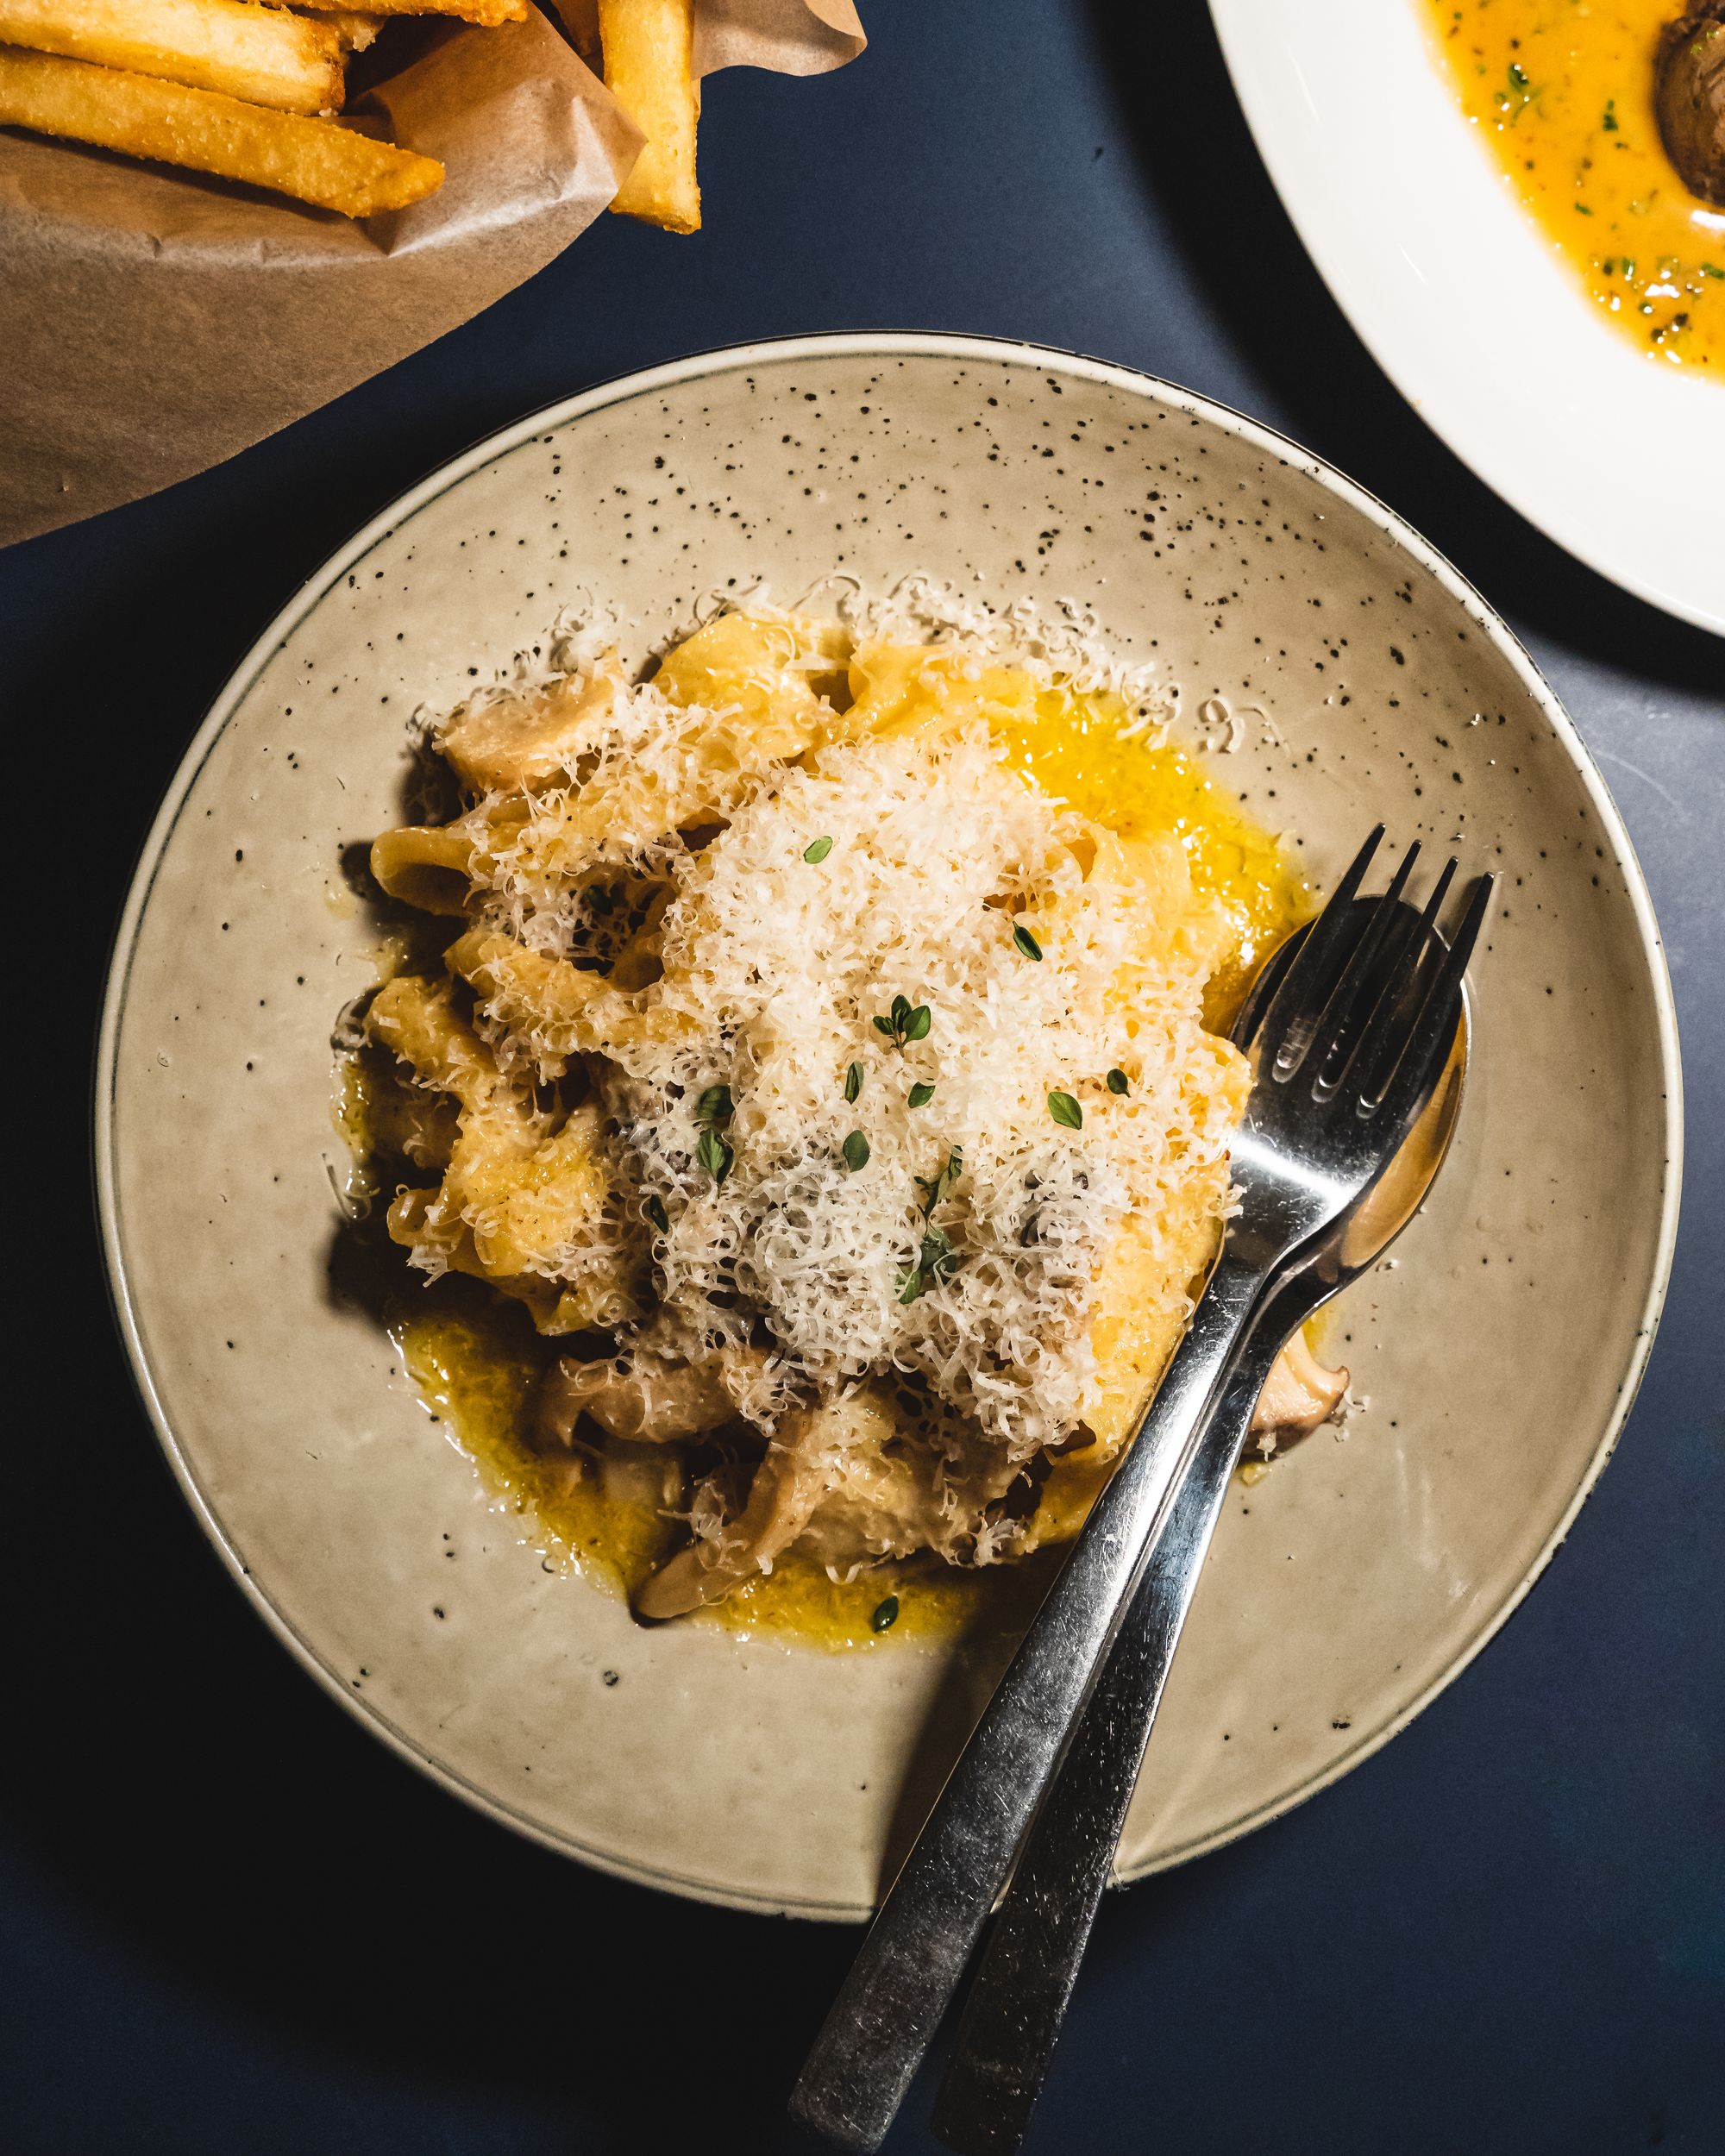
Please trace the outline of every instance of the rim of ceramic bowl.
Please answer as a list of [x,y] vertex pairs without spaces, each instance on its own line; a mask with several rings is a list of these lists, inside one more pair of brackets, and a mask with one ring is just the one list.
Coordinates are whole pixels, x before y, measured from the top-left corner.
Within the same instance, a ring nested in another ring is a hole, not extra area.
[[111,948],[92,1078],[95,1196],[111,1303],[136,1388],[175,1478],[229,1573],[278,1639],[332,1697],[404,1758],[469,1805],[535,1841],[615,1876],[738,1909],[856,1921],[863,1913],[724,1890],[706,1881],[618,1858],[527,1817],[456,1771],[348,1687],[283,1614],[242,1559],[183,1451],[149,1369],[129,1277],[116,1179],[114,1112],[117,1051],[139,928],[184,805],[210,755],[269,658],[372,548],[474,472],[543,432],[693,380],[789,359],[913,357],[1026,366],[1115,388],[1208,421],[1310,478],[1366,517],[1458,603],[1522,681],[1580,779],[1624,866],[1625,885],[1652,985],[1665,1101],[1659,1232],[1648,1288],[1613,1411],[1572,1496],[1525,1576],[1466,1646],[1407,1707],[1296,1787],[1120,1876],[1122,1885],[1225,1846],[1295,1808],[1340,1778],[1402,1731],[1494,1639],[1546,1568],[1614,1451],[1647,1367],[1672,1264],[1681,1176],[1683,1111],[1676,1018],[1663,947],[1647,884],[1614,800],[1566,711],[1508,624],[1444,555],[1371,492],[1289,438],[1220,402],[1145,372],[1049,345],[952,333],[863,331],[795,335],[713,348],[610,379],[548,405],[479,440],[394,498],[321,564],[264,628],[218,693],[178,765],[141,849]]

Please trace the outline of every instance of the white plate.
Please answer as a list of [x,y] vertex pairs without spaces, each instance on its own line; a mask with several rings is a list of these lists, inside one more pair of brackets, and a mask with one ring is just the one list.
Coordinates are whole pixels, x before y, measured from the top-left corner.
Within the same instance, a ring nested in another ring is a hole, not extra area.
[[938,1651],[892,1637],[852,1657],[732,1635],[707,1623],[640,1629],[616,1600],[543,1564],[530,1523],[501,1509],[405,1382],[377,1321],[342,1292],[329,1037],[336,1012],[373,979],[373,935],[342,862],[400,815],[411,714],[448,706],[589,596],[617,603],[643,657],[713,588],[766,577],[786,599],[835,567],[881,587],[914,567],[995,596],[1088,599],[1122,657],[1159,656],[1193,705],[1216,693],[1263,713],[1220,774],[1331,875],[1374,819],[1505,872],[1504,900],[1477,965],[1475,1060],[1451,1162],[1396,1255],[1341,1306],[1342,1351],[1371,1402],[1342,1443],[1324,1433],[1227,1505],[1121,1852],[1127,1876],[1195,1853],[1283,1811],[1384,1742],[1481,1647],[1537,1576],[1603,1462],[1641,1370],[1670,1257],[1678,1143],[1674,1031],[1647,894],[1608,795],[1554,699],[1478,596],[1379,505],[1282,439],[1183,392],[1093,360],[961,338],[856,335],[767,345],[680,363],[579,397],[485,442],[406,493],[317,573],[242,664],[191,748],[147,846],[117,944],[98,1064],[97,1153],[103,1223],[117,1305],[145,1400],[189,1497],[247,1593],[321,1682],[408,1758],[519,1831],[630,1877],[731,1903],[840,1918],[863,1915],[998,1666],[997,1643]]
[[1441,72],[1414,0],[1211,0],[1212,13],[1240,102],[1275,185],[1308,252],[1358,335],[1420,415],[1474,471],[1551,538],[1607,577],[1674,615],[1725,634],[1725,385],[1657,367],[1605,320],[1505,185]]

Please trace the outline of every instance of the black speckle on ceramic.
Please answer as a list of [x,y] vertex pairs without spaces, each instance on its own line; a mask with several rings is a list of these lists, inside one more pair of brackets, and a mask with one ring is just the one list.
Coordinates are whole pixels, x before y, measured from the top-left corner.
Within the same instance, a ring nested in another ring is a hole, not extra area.
[[1477,1651],[1541,1567],[1607,1454],[1642,1363],[1668,1257],[1678,1138],[1671,1006],[1645,894],[1609,799],[1550,695],[1480,599],[1377,505],[1289,444],[1188,397],[1095,363],[961,339],[822,339],[691,361],[589,395],[480,448],[416,489],[313,580],[247,661],[192,748],[145,857],[120,942],[104,1041],[98,1144],[105,1229],[134,1357],[176,1467],[248,1589],[322,1680],[405,1753],[523,1831],[631,1877],[740,1904],[855,1918],[871,1907],[908,1762],[988,1676],[911,1642],[846,1658],[687,1625],[641,1631],[617,1601],[552,1570],[415,1397],[373,1319],[331,1285],[343,1148],[331,1121],[331,1025],[374,976],[373,932],[349,874],[375,831],[400,816],[410,719],[545,651],[559,614],[614,609],[629,655],[644,660],[717,594],[794,600],[838,573],[881,591],[920,571],[998,608],[1023,596],[1092,605],[1121,658],[1156,661],[1220,778],[1299,845],[1321,882],[1375,819],[1503,880],[1477,970],[1475,1056],[1452,1158],[1421,1219],[1336,1316],[1364,1409],[1340,1442],[1322,1433],[1229,1507],[1122,1852],[1129,1872],[1200,1850],[1275,1814],[1380,1744]]

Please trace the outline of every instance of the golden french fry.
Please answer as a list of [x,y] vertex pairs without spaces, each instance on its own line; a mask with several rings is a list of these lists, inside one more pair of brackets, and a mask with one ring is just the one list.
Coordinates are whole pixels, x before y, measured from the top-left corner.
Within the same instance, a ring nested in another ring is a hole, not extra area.
[[[472,23],[489,27],[525,20],[528,13],[527,0],[367,0],[367,12],[390,16],[403,15],[431,15],[457,17]],[[320,14],[346,12],[345,0],[295,0],[297,4]]]
[[344,52],[361,52],[367,50],[375,41],[386,18],[373,11],[364,12],[342,9],[327,12],[321,18],[340,38]]
[[198,170],[275,191],[354,217],[405,207],[433,191],[445,176],[438,161],[364,136],[332,122],[306,118],[150,77],[12,47],[0,47],[0,122]]
[[691,72],[694,0],[597,0],[605,83],[647,139],[638,158],[611,207],[677,232],[693,232],[701,223],[695,159],[699,88]]
[[307,116],[339,110],[344,95],[343,47],[330,26],[242,0],[0,0],[0,42],[153,76]]

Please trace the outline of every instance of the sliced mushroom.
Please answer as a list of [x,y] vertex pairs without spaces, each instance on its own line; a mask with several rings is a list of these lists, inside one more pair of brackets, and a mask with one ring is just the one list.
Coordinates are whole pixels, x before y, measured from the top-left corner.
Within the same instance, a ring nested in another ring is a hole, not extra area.
[[642,1586],[634,1599],[637,1616],[659,1622],[720,1601],[744,1581],[767,1572],[803,1530],[825,1489],[820,1458],[799,1445],[800,1432],[791,1430],[788,1443],[773,1442],[756,1470],[745,1508],[712,1539],[697,1541],[674,1557]]
[[1295,1333],[1277,1357],[1258,1401],[1251,1424],[1251,1436],[1266,1457],[1280,1445],[1290,1445],[1314,1431],[1333,1414],[1346,1394],[1351,1375],[1346,1368],[1332,1370],[1320,1364],[1301,1332]]
[[747,1501],[741,1513],[674,1557],[638,1590],[634,1601],[637,1616],[655,1620],[668,1619],[719,1601],[745,1582],[766,1573],[802,1534],[822,1501],[842,1478],[848,1455],[877,1449],[894,1433],[890,1395],[868,1386],[838,1400],[786,1415],[754,1475]]
[[1697,197],[1718,208],[1725,208],[1725,0],[1703,0],[1662,30],[1656,66],[1655,103],[1661,139],[1684,185]]
[[739,1420],[738,1399],[767,1360],[762,1351],[732,1348],[699,1364],[664,1359],[639,1347],[625,1358],[586,1363],[565,1357],[541,1381],[535,1407],[535,1430],[541,1445],[570,1444],[576,1419],[585,1413],[614,1438],[647,1443],[676,1442],[710,1433]]

